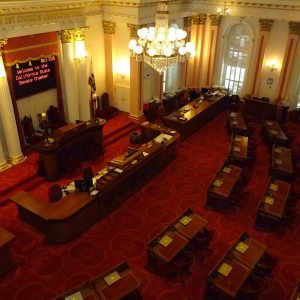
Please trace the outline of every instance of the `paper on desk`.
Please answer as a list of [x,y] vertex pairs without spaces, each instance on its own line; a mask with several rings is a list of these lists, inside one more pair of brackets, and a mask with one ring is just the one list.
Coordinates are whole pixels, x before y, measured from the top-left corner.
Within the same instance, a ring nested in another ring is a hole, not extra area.
[[231,172],[231,168],[227,167],[224,167],[223,170],[223,172],[229,174]]
[[281,153],[282,152],[280,148],[275,148],[275,152],[277,153]]
[[280,159],[276,159],[275,162],[277,165],[282,165],[282,160]]
[[105,277],[104,276],[104,281],[109,285],[111,285],[117,281],[121,279],[121,278],[118,272],[116,271],[113,272]]
[[272,197],[268,196],[266,196],[264,202],[270,205],[273,205],[274,201],[274,199]]
[[232,266],[228,265],[227,263],[223,263],[219,269],[218,268],[218,272],[226,277],[228,276],[232,269]]
[[270,190],[277,191],[278,191],[278,185],[273,183],[271,183],[270,186]]
[[239,242],[237,246],[234,248],[241,253],[243,253],[248,249],[248,245],[242,242]]
[[240,142],[242,140],[241,137],[235,137],[235,139],[234,140],[238,142]]
[[165,247],[167,247],[173,240],[172,238],[167,235],[164,236],[164,237],[159,240],[159,244],[160,244]]
[[122,173],[123,171],[123,170],[119,168],[115,168],[114,171],[118,173]]
[[181,218],[179,222],[184,225],[188,225],[192,220],[189,216],[185,216]]
[[65,300],[83,300],[83,299],[82,295],[80,291],[79,291],[75,293],[66,297],[65,296]]
[[222,181],[218,179],[216,179],[213,183],[214,186],[219,187],[223,184],[223,181]]
[[233,150],[235,152],[240,152],[241,151],[240,147],[234,147]]

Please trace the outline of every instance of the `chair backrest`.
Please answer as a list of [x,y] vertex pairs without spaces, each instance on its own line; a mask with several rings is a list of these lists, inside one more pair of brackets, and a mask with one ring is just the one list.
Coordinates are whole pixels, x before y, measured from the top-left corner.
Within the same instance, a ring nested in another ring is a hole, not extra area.
[[53,184],[53,185],[49,187],[48,192],[49,203],[50,202],[55,202],[61,199],[63,194],[62,191],[62,187],[58,184]]
[[83,179],[91,179],[95,176],[94,175],[92,168],[89,166],[85,168],[84,168],[82,172],[82,175]]
[[54,105],[50,105],[48,110],[47,111],[48,121],[50,125],[51,125],[53,129],[55,129],[59,127],[61,122],[58,110],[58,108],[53,106]]
[[35,133],[35,131],[33,125],[32,118],[30,117],[24,116],[23,120],[21,122],[24,134],[26,140],[33,136]]
[[102,94],[101,99],[102,105],[102,109],[104,109],[108,107],[109,107],[109,99],[108,92],[107,94],[106,92]]

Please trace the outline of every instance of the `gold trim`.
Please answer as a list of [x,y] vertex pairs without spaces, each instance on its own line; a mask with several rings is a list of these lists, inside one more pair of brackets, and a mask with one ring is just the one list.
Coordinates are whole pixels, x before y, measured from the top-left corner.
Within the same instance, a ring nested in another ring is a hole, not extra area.
[[269,19],[259,19],[260,31],[270,31],[272,27],[273,23],[273,20]]
[[30,60],[37,60],[42,58],[49,57],[54,55],[59,56],[59,53],[52,52],[54,53],[50,54],[46,54],[48,55],[42,54],[37,57],[27,57],[26,59],[22,60],[14,60],[14,61],[10,63],[6,63],[3,65],[8,66],[12,66],[16,64],[17,63],[25,63],[29,61]]
[[7,44],[8,39],[0,39],[0,56],[2,56],[2,52],[3,53],[5,52],[1,49]]
[[1,172],[8,169],[8,168],[12,167],[12,165],[8,163],[6,161],[0,164],[0,172]]
[[82,27],[74,29],[73,34],[74,40],[77,41],[84,41],[85,39],[85,33],[88,28],[89,27]]
[[293,34],[300,35],[300,22],[291,22],[293,21],[289,22],[289,34]]
[[21,51],[33,49],[46,46],[53,45],[57,44],[58,46],[58,42],[56,41],[57,42],[53,42],[41,44],[31,45],[26,47],[16,48],[8,50],[3,50],[3,53],[7,54],[10,53],[19,52]]
[[189,17],[184,17],[184,26],[185,28],[190,27],[191,27],[192,23],[192,18],[194,17],[191,16],[187,16]]
[[10,157],[9,155],[8,159],[8,162],[13,165],[16,165],[26,160],[28,158],[22,154],[16,157]]
[[205,14],[199,14],[201,15],[193,16],[192,19],[194,25],[204,25],[206,20],[207,15]]
[[213,26],[219,26],[220,24],[221,19],[222,17],[221,15],[213,14],[211,15],[209,15],[210,24]]
[[102,24],[104,31],[105,34],[115,34],[116,23],[111,21],[103,21]]
[[139,115],[141,116],[136,116],[129,114],[128,117],[135,123],[140,123],[146,120],[146,118],[144,114]]
[[138,29],[149,26],[146,24],[139,24],[141,25],[135,24],[131,24],[127,23],[127,27],[129,28],[130,32],[130,38],[138,38],[138,37],[137,33]]
[[68,30],[63,30],[59,32],[60,40],[61,38],[61,43],[72,43],[73,39],[73,29],[66,29]]

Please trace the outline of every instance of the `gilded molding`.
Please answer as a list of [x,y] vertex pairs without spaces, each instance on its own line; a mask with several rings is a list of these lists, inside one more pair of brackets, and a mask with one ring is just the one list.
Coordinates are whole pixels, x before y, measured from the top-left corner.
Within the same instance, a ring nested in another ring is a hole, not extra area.
[[194,25],[204,25],[206,20],[207,15],[205,14],[199,14],[201,15],[193,16],[192,15],[192,20]]
[[140,24],[142,25],[135,24],[131,24],[127,23],[127,27],[129,28],[130,32],[130,37],[133,38],[138,38],[138,37],[137,33],[138,29],[149,26],[146,24]]
[[0,54],[1,56],[3,51],[2,48],[7,44],[7,40],[9,39],[1,39],[0,42]]
[[73,30],[71,29],[67,29],[69,30],[64,30],[60,31],[60,38],[62,43],[71,43],[73,40]]
[[270,31],[273,24],[273,20],[269,19],[259,19],[260,31]]
[[109,34],[115,34],[116,23],[111,21],[103,21],[102,23],[104,31],[104,33]]
[[87,27],[79,27],[81,28],[77,28],[73,30],[73,36],[75,41],[84,41],[85,39],[85,33],[87,29]]
[[220,24],[221,19],[222,17],[221,15],[213,14],[211,15],[209,15],[210,23],[212,26],[219,26]]
[[289,22],[289,34],[293,34],[300,35],[300,22],[291,22],[293,21]]
[[187,16],[189,17],[184,17],[184,26],[185,28],[190,27],[191,27],[192,23],[192,18],[194,17],[191,16]]

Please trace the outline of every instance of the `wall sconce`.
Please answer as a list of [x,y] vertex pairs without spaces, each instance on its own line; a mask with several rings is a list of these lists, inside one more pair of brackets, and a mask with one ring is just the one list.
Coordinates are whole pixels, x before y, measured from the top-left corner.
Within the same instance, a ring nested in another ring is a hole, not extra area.
[[85,44],[83,40],[77,40],[79,41],[75,41],[75,60],[81,61],[81,60],[87,56],[87,51],[85,49]]
[[128,60],[122,59],[115,65],[115,71],[117,76],[123,80],[127,77],[129,77],[130,72],[130,68]]
[[270,70],[272,72],[277,71],[278,67],[278,65],[277,61],[273,60],[269,62],[268,62],[266,66],[268,70]]

